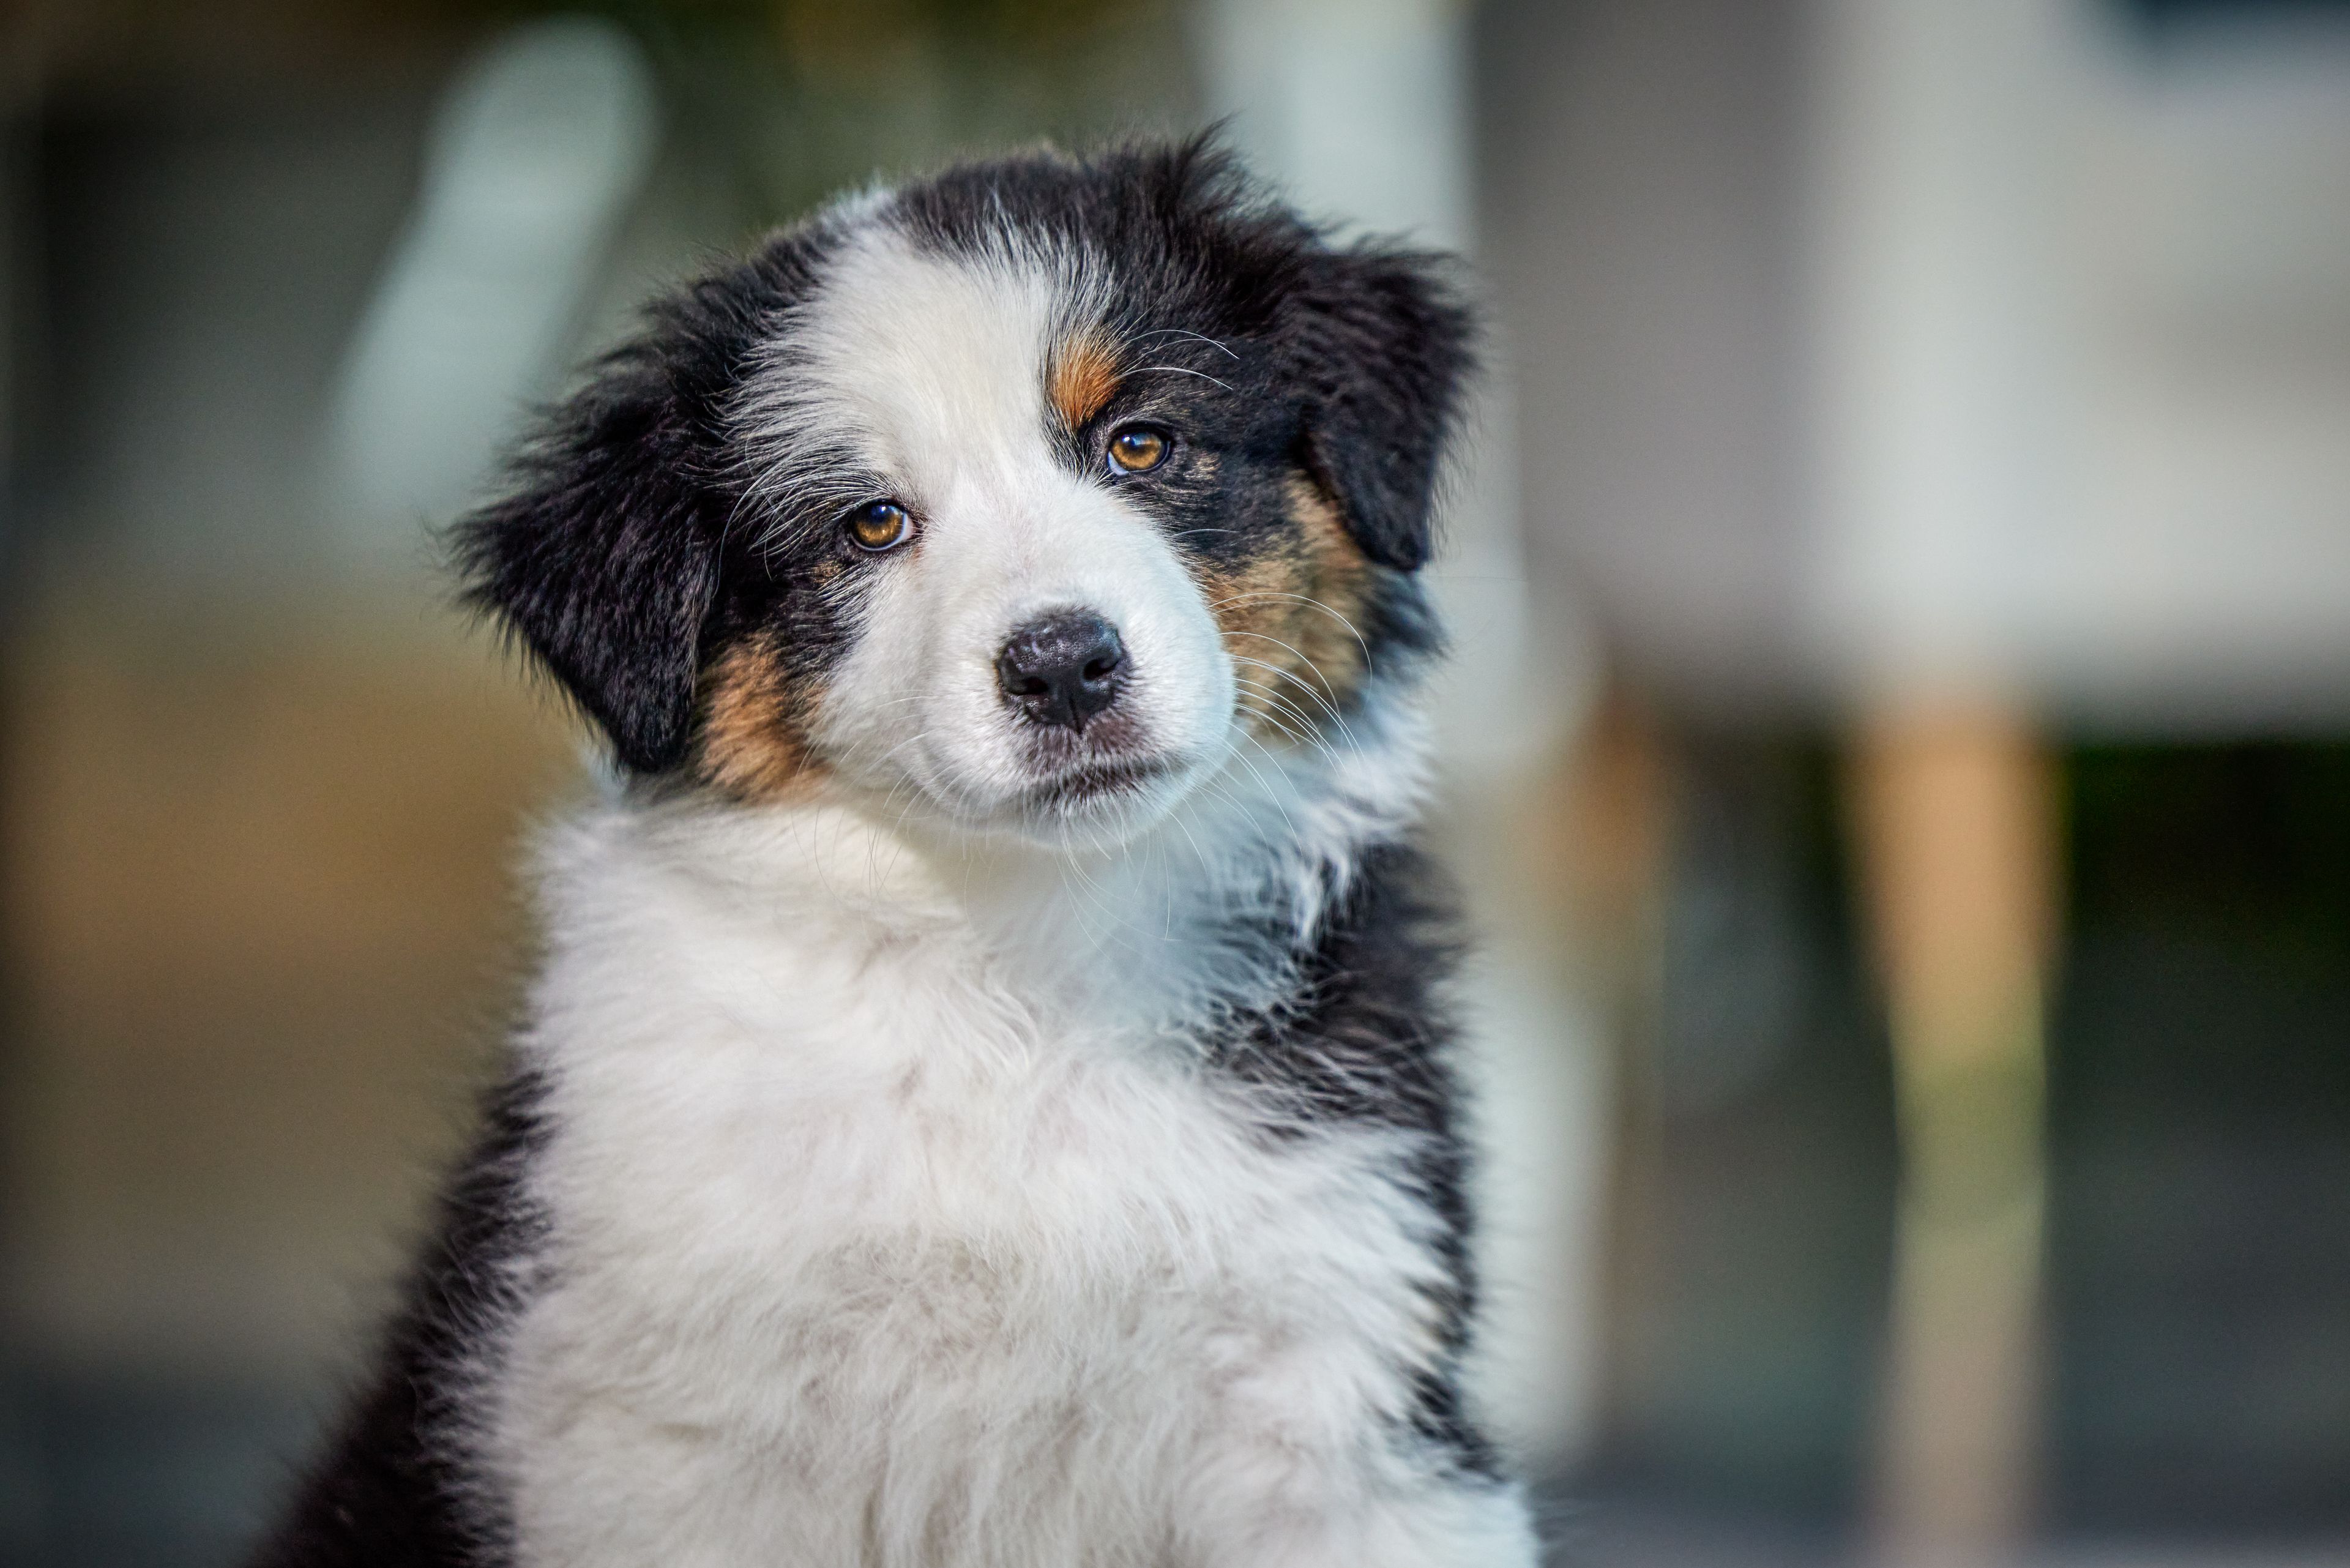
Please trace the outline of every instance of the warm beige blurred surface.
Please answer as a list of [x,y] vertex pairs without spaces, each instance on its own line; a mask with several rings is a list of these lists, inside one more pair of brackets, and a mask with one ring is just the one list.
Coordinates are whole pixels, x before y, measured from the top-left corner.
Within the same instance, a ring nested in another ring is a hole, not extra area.
[[1977,701],[1955,706],[1920,702],[1859,725],[1846,782],[1865,909],[1887,1012],[1901,1161],[1891,1304],[1877,1420],[1874,1521],[1887,1561],[1964,1563],[2011,1556],[2033,1531],[2038,1449],[2045,1197],[2046,971],[2055,940],[2060,795],[2053,758],[2025,715]]
[[388,1272],[432,1174],[466,1123],[467,1091],[494,1048],[526,933],[513,876],[526,822],[573,774],[567,722],[505,666],[487,639],[396,593],[233,612],[188,610],[89,583],[54,592],[6,637],[0,907],[20,1031],[0,1126],[13,1264],[1,1289],[17,1341],[36,1356],[91,1366],[249,1368],[279,1375],[333,1355]]

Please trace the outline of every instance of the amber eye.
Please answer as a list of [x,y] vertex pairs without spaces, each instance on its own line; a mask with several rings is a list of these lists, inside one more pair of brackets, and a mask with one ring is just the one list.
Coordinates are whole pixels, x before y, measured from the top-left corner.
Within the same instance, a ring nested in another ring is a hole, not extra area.
[[1110,462],[1119,471],[1129,473],[1147,472],[1159,466],[1165,461],[1171,448],[1170,439],[1165,431],[1148,425],[1128,425],[1114,432],[1107,445]]
[[869,503],[848,513],[842,524],[850,539],[862,549],[876,553],[889,550],[906,542],[913,534],[913,522],[904,507],[892,500]]

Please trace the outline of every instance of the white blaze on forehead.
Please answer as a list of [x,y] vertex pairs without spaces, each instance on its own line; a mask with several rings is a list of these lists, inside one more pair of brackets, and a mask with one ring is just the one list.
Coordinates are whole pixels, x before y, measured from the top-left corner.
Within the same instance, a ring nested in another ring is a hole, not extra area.
[[783,452],[816,446],[851,452],[901,488],[899,498],[920,511],[939,507],[975,462],[997,466],[1012,456],[1050,459],[1044,390],[1046,362],[1055,341],[1089,325],[1100,313],[1096,293],[1076,259],[1004,248],[981,255],[928,255],[894,230],[874,224],[854,234],[832,259],[814,296],[793,314],[770,365],[755,380],[743,408],[753,444]]

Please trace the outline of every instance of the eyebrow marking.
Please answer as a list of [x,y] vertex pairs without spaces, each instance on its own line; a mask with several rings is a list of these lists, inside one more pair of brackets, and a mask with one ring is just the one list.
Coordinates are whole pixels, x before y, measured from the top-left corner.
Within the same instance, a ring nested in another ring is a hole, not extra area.
[[1047,398],[1068,429],[1077,431],[1107,404],[1123,381],[1115,348],[1096,330],[1089,329],[1059,341],[1053,353],[1047,379]]
[[1141,334],[1143,339],[1160,337],[1176,337],[1187,338],[1207,345],[1236,360],[1240,358],[1239,354],[1222,342],[1199,333],[1182,329],[1170,327],[1158,329]]
[[1229,392],[1233,390],[1230,384],[1205,372],[1170,365],[1150,365],[1139,368],[1138,373],[1149,372],[1161,372],[1193,376],[1207,380]]

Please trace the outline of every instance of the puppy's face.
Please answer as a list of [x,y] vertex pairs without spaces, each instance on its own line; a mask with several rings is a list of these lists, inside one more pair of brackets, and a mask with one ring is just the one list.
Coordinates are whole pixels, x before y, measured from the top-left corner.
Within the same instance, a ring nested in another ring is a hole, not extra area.
[[459,537],[476,597],[499,611],[607,731],[626,764],[749,801],[848,794],[898,816],[1055,844],[1117,841],[1251,748],[1310,748],[1343,736],[1350,715],[1430,640],[1412,573],[1426,555],[1430,491],[1463,366],[1463,319],[1419,257],[1328,248],[1289,213],[1257,200],[1215,156],[1183,149],[976,165],[817,220],[660,309],[650,332],[611,359],[525,459],[516,493],[467,523]]

